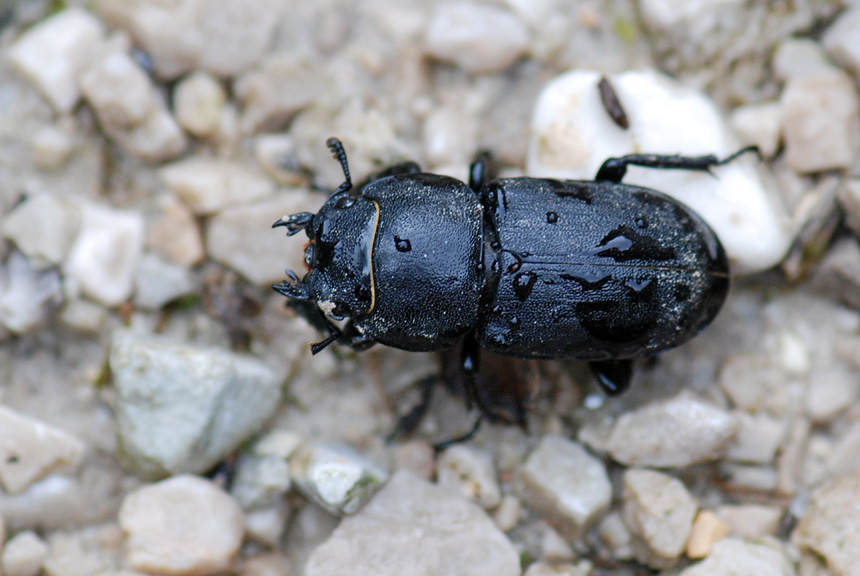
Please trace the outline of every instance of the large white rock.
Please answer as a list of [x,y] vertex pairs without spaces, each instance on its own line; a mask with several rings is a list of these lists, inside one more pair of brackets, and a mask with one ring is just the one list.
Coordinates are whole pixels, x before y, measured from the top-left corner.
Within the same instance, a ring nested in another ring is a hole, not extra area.
[[85,446],[81,440],[65,432],[38,420],[22,415],[8,408],[0,406],[0,484],[8,493],[20,493],[32,483],[51,473],[72,472],[80,464]]
[[232,354],[225,349],[201,348],[154,339],[141,338],[128,333],[118,333],[113,340],[109,360],[117,396],[117,418],[120,449],[125,464],[137,474],[152,478],[183,472],[202,472],[235,449],[263,426],[277,408],[280,398],[280,382],[272,371],[256,359]]
[[[602,105],[597,87],[601,76],[597,71],[574,70],[557,77],[544,88],[534,109],[527,165],[528,176],[592,180],[600,166],[607,158],[633,153],[679,154],[690,156],[713,154],[723,158],[741,147],[714,104],[703,95],[651,70],[633,71],[611,76],[610,80],[628,116],[630,127],[625,131],[614,123]],[[714,228],[727,251],[735,273],[749,273],[769,268],[780,261],[788,249],[792,236],[790,221],[781,200],[758,174],[754,154],[714,169],[715,177],[705,173],[631,167],[623,182],[655,189],[675,197],[694,209]]]
[[82,9],[70,8],[42,21],[23,34],[9,49],[8,58],[15,68],[39,89],[42,94],[58,112],[66,113],[72,110],[80,98],[78,77],[90,64],[102,45],[105,32],[104,25],[95,17]]
[[345,518],[327,541],[313,552],[304,571],[305,576],[339,576],[347,573],[353,576],[428,576],[441,574],[515,576],[520,574],[519,553],[479,506],[449,491],[419,479],[402,470],[395,474],[384,488],[355,516]]
[[80,230],[64,264],[64,272],[77,282],[84,294],[106,306],[116,306],[127,300],[131,295],[134,284],[134,278],[142,251],[144,238],[144,220],[140,213],[115,209],[102,204],[84,203],[81,209],[81,223]]
[[244,519],[239,505],[224,491],[207,480],[184,474],[156,484],[144,486],[126,496],[119,512],[119,523],[128,536],[126,547],[127,562],[131,568],[149,573],[200,576],[227,572],[241,544],[244,531]]

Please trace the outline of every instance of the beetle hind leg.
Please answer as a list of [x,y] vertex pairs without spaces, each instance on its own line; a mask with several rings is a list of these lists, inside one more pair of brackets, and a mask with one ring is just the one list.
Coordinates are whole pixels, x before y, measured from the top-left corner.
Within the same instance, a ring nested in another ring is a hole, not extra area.
[[633,360],[609,360],[607,361],[600,361],[590,362],[589,366],[597,378],[601,388],[607,396],[618,396],[624,392],[629,388],[633,371]]

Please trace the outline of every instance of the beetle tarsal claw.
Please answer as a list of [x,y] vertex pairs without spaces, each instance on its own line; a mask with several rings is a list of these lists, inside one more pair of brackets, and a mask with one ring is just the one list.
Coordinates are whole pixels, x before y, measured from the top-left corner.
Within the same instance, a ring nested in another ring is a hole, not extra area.
[[[303,284],[296,282],[293,283],[286,281],[280,283],[271,285],[273,289],[280,294],[288,298],[298,300],[310,300],[310,295],[307,289]],[[294,273],[291,278],[295,277]]]
[[282,226],[287,228],[287,234],[291,236],[307,228],[313,218],[313,214],[306,212],[302,212],[292,215],[282,217],[272,225],[272,228],[277,228]]

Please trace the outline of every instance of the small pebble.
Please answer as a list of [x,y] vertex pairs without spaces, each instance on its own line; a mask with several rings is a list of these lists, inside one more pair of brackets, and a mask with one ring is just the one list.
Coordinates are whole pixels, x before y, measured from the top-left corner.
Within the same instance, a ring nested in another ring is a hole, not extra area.
[[539,444],[519,470],[519,476],[522,486],[522,498],[529,505],[539,510],[568,537],[575,538],[591,525],[607,508],[611,499],[611,485],[603,462],[591,455],[579,444],[559,436],[544,436]]
[[523,576],[590,576],[593,572],[593,566],[591,562],[587,560],[582,560],[576,564],[572,564],[551,562],[535,562],[529,565]]
[[301,446],[290,459],[290,474],[299,492],[319,505],[333,515],[349,515],[357,513],[385,483],[388,479],[388,473],[383,467],[345,444],[318,442]]
[[772,463],[786,433],[786,422],[774,418],[764,413],[752,414],[744,411],[736,410],[732,412],[738,424],[736,435],[728,446],[725,455],[727,459],[740,462],[765,464]]
[[821,72],[792,79],[788,82],[781,96],[783,111],[783,128],[785,143],[785,163],[790,169],[803,174],[850,167],[858,152],[858,140],[856,133],[860,119],[860,103],[853,80],[845,73],[835,70]]
[[777,46],[772,59],[772,64],[775,76],[783,82],[787,82],[823,72],[836,70],[819,42],[810,38],[789,37],[781,42]]
[[72,132],[49,124],[35,132],[30,139],[30,147],[34,165],[43,170],[50,171],[60,168],[66,163],[76,147],[76,137]]
[[100,574],[106,571],[113,565],[118,563],[112,556],[111,551],[91,541],[94,529],[86,529],[67,532],[55,532],[48,539],[48,550],[42,566],[45,573],[52,576],[80,576],[94,574]]
[[522,510],[522,505],[518,497],[509,494],[503,495],[499,505],[493,513],[493,518],[496,524],[501,530],[506,532],[514,528],[519,521]]
[[654,568],[665,568],[674,565],[683,551],[691,531],[698,504],[679,480],[656,471],[640,469],[629,469],[624,474],[624,499],[623,516],[625,524],[636,538],[633,543],[634,553],[639,560]]
[[201,138],[207,138],[213,135],[219,127],[226,99],[224,90],[218,81],[211,75],[205,72],[197,71],[182,79],[175,87],[173,97],[173,107],[176,120],[183,129],[195,136]]
[[230,206],[245,204],[271,196],[275,190],[272,182],[240,163],[226,160],[198,157],[191,157],[158,169],[163,184],[197,215],[209,215],[220,211]]
[[103,307],[89,301],[80,299],[73,299],[66,301],[60,313],[60,319],[62,323],[76,331],[89,334],[99,334],[104,324],[107,317],[107,311]]
[[146,245],[160,253],[168,260],[175,264],[186,267],[195,265],[202,261],[205,255],[201,232],[192,212],[172,195],[166,193],[155,201],[160,213],[150,226]]
[[107,126],[118,128],[130,128],[142,123],[155,106],[154,86],[144,70],[126,53],[118,51],[109,54],[92,66],[81,76],[80,84],[83,94],[98,116],[100,121]]
[[328,83],[319,63],[300,58],[284,53],[274,53],[265,57],[255,69],[238,78],[234,85],[234,91],[237,99],[242,105],[242,113],[239,127],[242,133],[249,134],[264,130],[275,132],[283,130],[291,118],[298,112],[312,103],[325,93]]
[[250,558],[243,559],[240,565],[239,576],[290,576],[295,573],[290,568],[293,564],[287,557],[280,553],[276,552],[266,552]]
[[848,7],[827,29],[822,39],[823,46],[837,62],[851,71],[855,78],[860,77],[860,6],[854,5]]
[[860,509],[857,504],[860,500],[860,470],[851,473],[828,482],[813,492],[808,506],[791,536],[791,542],[802,549],[814,553],[824,559],[831,573],[848,575],[855,573],[860,562]]
[[0,325],[14,333],[21,334],[32,332],[49,321],[52,312],[62,300],[61,281],[59,274],[55,269],[40,271],[32,269],[28,259],[19,252],[14,252],[7,258],[6,267],[0,266]]
[[703,558],[709,555],[715,543],[725,538],[730,532],[730,528],[713,510],[700,510],[693,523],[689,537],[686,546],[686,554],[688,558],[694,559]]
[[181,576],[217,574],[229,570],[242,542],[244,523],[242,512],[237,503],[225,492],[210,482],[199,477],[184,475],[174,477],[156,484],[146,485],[125,496],[119,512],[119,523],[127,535],[126,548],[126,560],[131,568],[145,572],[164,573]]
[[65,432],[46,423],[18,413],[4,406],[0,406],[0,473],[0,484],[9,494],[17,494],[23,492],[34,482],[52,473],[70,473],[76,470],[80,464],[84,454],[85,446],[81,440]]
[[614,558],[621,560],[627,560],[633,558],[633,551],[632,546],[633,536],[628,528],[625,524],[620,512],[616,511],[611,511],[606,514],[597,527],[597,533],[602,541],[609,549]]
[[565,539],[556,531],[549,526],[544,526],[543,535],[540,546],[543,560],[554,563],[571,561],[575,559],[576,554]]
[[813,424],[827,424],[841,412],[855,404],[860,392],[860,378],[855,368],[850,368],[841,363],[825,367],[817,368],[811,371],[808,378],[808,386],[806,400],[806,412]]
[[771,158],[775,155],[781,141],[783,114],[783,110],[780,102],[767,102],[744,105],[734,110],[731,114],[729,121],[733,130],[746,145],[757,145],[764,158]]
[[487,452],[470,445],[458,444],[444,451],[437,461],[437,482],[440,486],[452,489],[466,497],[473,500],[486,509],[492,509],[500,503],[501,495],[491,455]]
[[81,202],[74,197],[67,195],[40,193],[28,197],[7,214],[0,222],[0,228],[3,236],[11,240],[31,260],[30,265],[36,268],[43,268],[56,265],[62,262],[79,230],[81,217]]
[[286,500],[282,500],[267,507],[245,510],[245,528],[247,537],[268,547],[276,548],[281,540],[290,517],[290,508]]
[[608,450],[614,459],[629,466],[683,467],[717,458],[724,453],[737,430],[737,421],[731,413],[698,399],[690,393],[684,392],[670,399],[651,403],[622,415],[614,425],[608,441]]
[[119,305],[131,296],[134,285],[134,278],[142,252],[144,237],[144,220],[139,212],[118,210],[103,204],[86,203],[82,205],[80,231],[71,247],[63,266],[65,273],[77,282],[84,294],[104,305],[110,307]]
[[783,510],[776,506],[756,504],[745,504],[741,505],[726,505],[717,507],[716,513],[726,524],[729,528],[731,535],[736,537],[754,540],[776,535],[783,515]]
[[31,531],[24,531],[17,534],[6,542],[5,546],[0,546],[2,550],[2,557],[0,557],[0,572],[6,576],[37,576],[48,551],[48,545],[38,535]]
[[424,480],[430,480],[434,475],[436,468],[435,452],[433,448],[428,442],[418,439],[396,444],[394,457],[395,461],[395,469],[400,470],[406,470],[418,477]]
[[135,473],[144,478],[156,478],[183,472],[199,473],[209,469],[259,430],[278,407],[281,391],[280,379],[259,359],[230,353],[226,349],[196,347],[186,344],[177,344],[165,339],[145,338],[119,331],[114,333],[109,360],[116,397],[116,413],[121,460]]
[[285,460],[288,460],[295,451],[300,447],[304,440],[298,433],[284,429],[277,428],[270,430],[253,444],[252,449],[252,453],[257,456],[266,457],[274,457]]
[[305,270],[302,247],[308,239],[300,235],[286,238],[282,228],[272,230],[271,225],[282,216],[304,211],[315,212],[326,198],[300,190],[291,190],[287,193],[279,194],[268,200],[226,209],[211,218],[206,231],[206,249],[211,258],[239,272],[254,284],[265,285],[284,280],[284,269],[291,269],[300,274]]
[[529,44],[529,36],[525,25],[507,10],[492,6],[462,1],[450,1],[434,4],[425,35],[425,48],[430,55],[440,60],[453,63],[465,71],[476,74],[498,72],[506,69],[525,53]]
[[451,492],[412,476],[409,472],[401,471],[395,474],[384,488],[356,515],[343,519],[330,538],[313,552],[305,569],[304,576],[400,576],[404,574],[439,574],[516,576],[520,574],[519,553],[479,506]]
[[32,82],[58,113],[70,113],[80,98],[79,76],[90,64],[104,42],[105,26],[94,16],[81,8],[70,8],[42,21],[22,34],[9,49],[8,58],[16,70]]
[[148,310],[159,310],[166,304],[184,295],[198,292],[198,288],[190,270],[186,267],[166,262],[156,255],[148,252],[142,256],[136,273],[134,303],[141,308]]
[[231,493],[245,510],[257,507],[271,506],[279,501],[291,487],[289,465],[286,460],[277,456],[263,456],[243,454],[239,460],[231,488]]
[[784,552],[776,547],[763,544],[749,542],[735,538],[726,538],[714,544],[711,554],[701,562],[683,570],[679,576],[733,576],[744,575],[767,576],[795,576],[795,571],[791,561]]

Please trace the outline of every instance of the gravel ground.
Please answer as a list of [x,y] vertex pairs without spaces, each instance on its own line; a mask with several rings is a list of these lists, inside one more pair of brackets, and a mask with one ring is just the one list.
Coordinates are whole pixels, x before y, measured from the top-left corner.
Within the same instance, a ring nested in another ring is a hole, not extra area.
[[[851,0],[740,1],[580,0],[393,1],[193,0],[0,1],[0,571],[4,576],[134,574],[521,574],[848,575],[860,567],[860,106],[860,4]],[[504,174],[590,179],[604,158],[634,152],[728,155],[747,143],[760,146],[762,161],[747,156],[706,176],[631,169],[628,180],[676,194],[709,221],[725,244],[735,274],[730,295],[716,321],[691,343],[637,363],[632,389],[619,398],[605,399],[583,363],[485,358],[479,384],[502,418],[518,419],[516,398],[528,400],[527,430],[502,422],[484,425],[472,440],[435,454],[432,443],[464,433],[473,422],[454,386],[437,386],[428,413],[410,438],[386,439],[421,394],[416,382],[451,367],[451,358],[376,347],[360,354],[334,345],[312,358],[308,345],[322,338],[268,286],[284,279],[284,268],[302,270],[303,240],[269,228],[282,215],[317,210],[343,177],[324,144],[331,135],[344,140],[354,181],[409,158],[427,170],[465,179],[476,150],[491,150]],[[601,104],[597,84],[602,75],[613,84],[631,126],[619,127]]]

